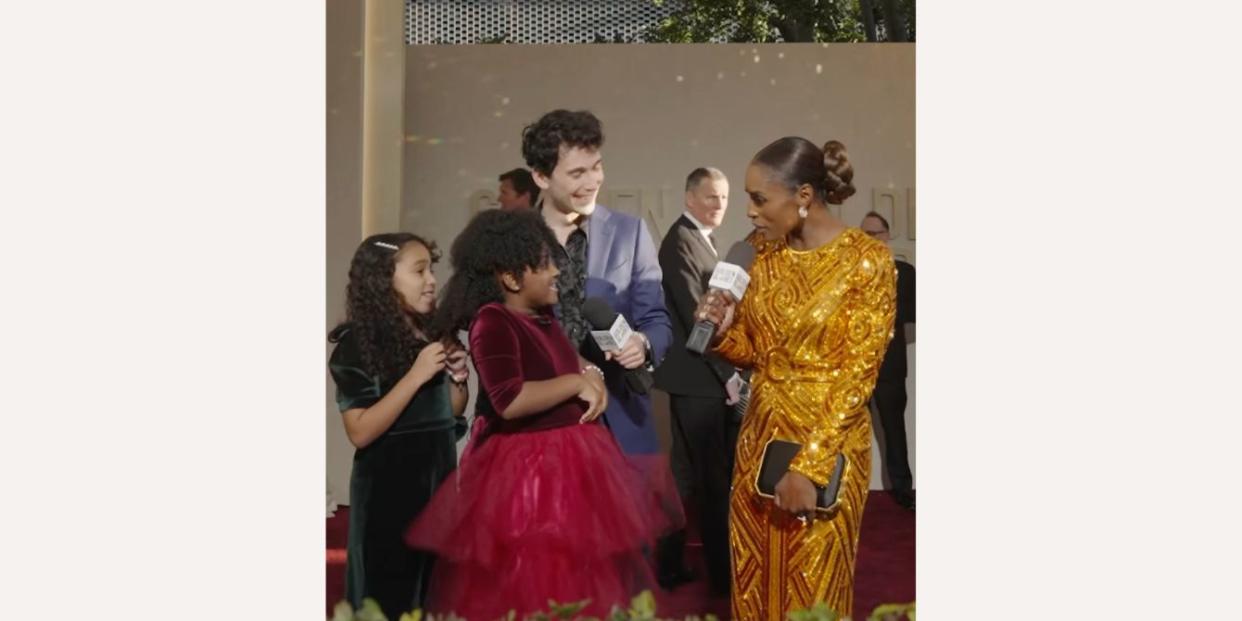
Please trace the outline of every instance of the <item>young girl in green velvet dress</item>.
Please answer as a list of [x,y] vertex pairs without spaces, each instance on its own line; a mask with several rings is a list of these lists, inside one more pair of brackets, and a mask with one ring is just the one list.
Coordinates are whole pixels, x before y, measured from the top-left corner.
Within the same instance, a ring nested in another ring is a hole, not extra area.
[[423,604],[434,558],[429,553],[408,548],[402,534],[456,465],[456,442],[466,429],[461,416],[467,401],[466,381],[468,374],[465,351],[454,339],[434,340],[424,331],[435,306],[437,281],[431,269],[440,256],[434,244],[408,232],[373,235],[362,242],[352,259],[347,292],[347,319],[328,336],[336,345],[328,365],[337,390],[337,400],[347,435],[356,448],[351,478],[346,583],[346,596],[356,609],[366,597],[376,600],[390,620]]

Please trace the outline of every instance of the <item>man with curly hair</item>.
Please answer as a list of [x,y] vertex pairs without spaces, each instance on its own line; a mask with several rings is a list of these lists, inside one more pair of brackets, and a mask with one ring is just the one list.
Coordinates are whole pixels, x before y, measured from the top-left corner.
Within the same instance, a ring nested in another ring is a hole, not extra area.
[[[671,322],[665,306],[661,271],[653,239],[640,218],[610,210],[596,202],[604,177],[601,149],[604,139],[601,123],[591,112],[558,110],[547,113],[523,130],[522,153],[541,192],[537,208],[560,243],[554,250],[560,270],[558,316],[571,341],[587,359],[597,363],[606,373],[610,399],[604,418],[626,454],[653,455],[661,452],[651,413],[650,397],[630,390],[622,377],[627,369],[653,368],[663,357],[672,339]],[[632,338],[618,351],[600,353],[588,335],[591,329],[581,309],[587,297],[602,298],[635,329]]]

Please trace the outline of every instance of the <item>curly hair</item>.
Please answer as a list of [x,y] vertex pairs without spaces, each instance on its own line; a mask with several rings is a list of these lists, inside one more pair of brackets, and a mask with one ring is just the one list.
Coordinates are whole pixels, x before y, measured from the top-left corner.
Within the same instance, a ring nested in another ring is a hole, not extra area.
[[522,153],[528,166],[546,176],[550,176],[559,160],[559,152],[561,145],[596,150],[602,147],[604,140],[601,121],[589,111],[572,111],[558,109],[545,114],[534,123],[525,127],[522,133]]
[[358,347],[365,372],[388,381],[395,381],[407,372],[428,340],[417,336],[429,323],[431,316],[410,313],[404,309],[399,294],[392,288],[397,255],[408,243],[417,243],[427,248],[433,264],[439,261],[440,254],[435,243],[413,234],[401,232],[377,234],[366,238],[356,250],[351,263],[346,294],[346,320],[329,333],[329,342],[339,342],[348,330]]
[[836,140],[827,141],[822,149],[808,140],[798,137],[785,137],[765,146],[752,159],[773,171],[792,192],[804,184],[809,184],[820,199],[829,204],[840,204],[856,191],[852,183],[854,172],[844,145]]
[[444,294],[430,331],[436,335],[454,334],[460,330],[468,330],[470,322],[480,307],[488,303],[504,301],[497,275],[510,274],[520,277],[528,268],[534,270],[546,266],[551,259],[550,251],[558,242],[540,215],[532,210],[503,211],[499,210],[486,210],[475,216],[451,245],[450,258],[453,274],[444,289]]

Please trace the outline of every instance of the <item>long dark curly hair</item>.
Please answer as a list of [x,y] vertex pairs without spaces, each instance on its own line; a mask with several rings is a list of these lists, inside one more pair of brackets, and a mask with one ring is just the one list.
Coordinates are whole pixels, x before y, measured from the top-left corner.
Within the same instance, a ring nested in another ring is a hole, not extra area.
[[513,211],[487,210],[476,215],[452,244],[449,255],[453,274],[444,288],[444,293],[430,331],[436,335],[454,334],[460,330],[468,330],[470,322],[480,307],[488,303],[504,301],[497,275],[509,273],[519,277],[528,269],[539,269],[552,260],[550,250],[559,242],[537,211],[531,210],[517,210]]
[[434,243],[415,234],[400,232],[373,235],[365,239],[356,250],[351,263],[346,295],[346,320],[329,334],[329,342],[339,342],[348,330],[357,345],[365,371],[386,381],[395,381],[407,372],[428,340],[419,336],[417,332],[426,330],[430,323],[431,315],[410,314],[404,307],[392,284],[397,255],[406,244],[416,242],[427,248],[433,264],[439,261],[440,253]]

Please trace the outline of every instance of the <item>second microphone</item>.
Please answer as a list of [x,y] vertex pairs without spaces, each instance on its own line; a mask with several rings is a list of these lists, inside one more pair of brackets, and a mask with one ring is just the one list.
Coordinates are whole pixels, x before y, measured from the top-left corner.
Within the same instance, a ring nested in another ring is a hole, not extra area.
[[[592,336],[603,351],[616,351],[623,347],[633,333],[625,318],[614,310],[605,300],[593,297],[583,300],[582,315],[592,327]],[[625,370],[625,381],[630,390],[639,394],[647,394],[654,385],[654,377],[645,367]]]

